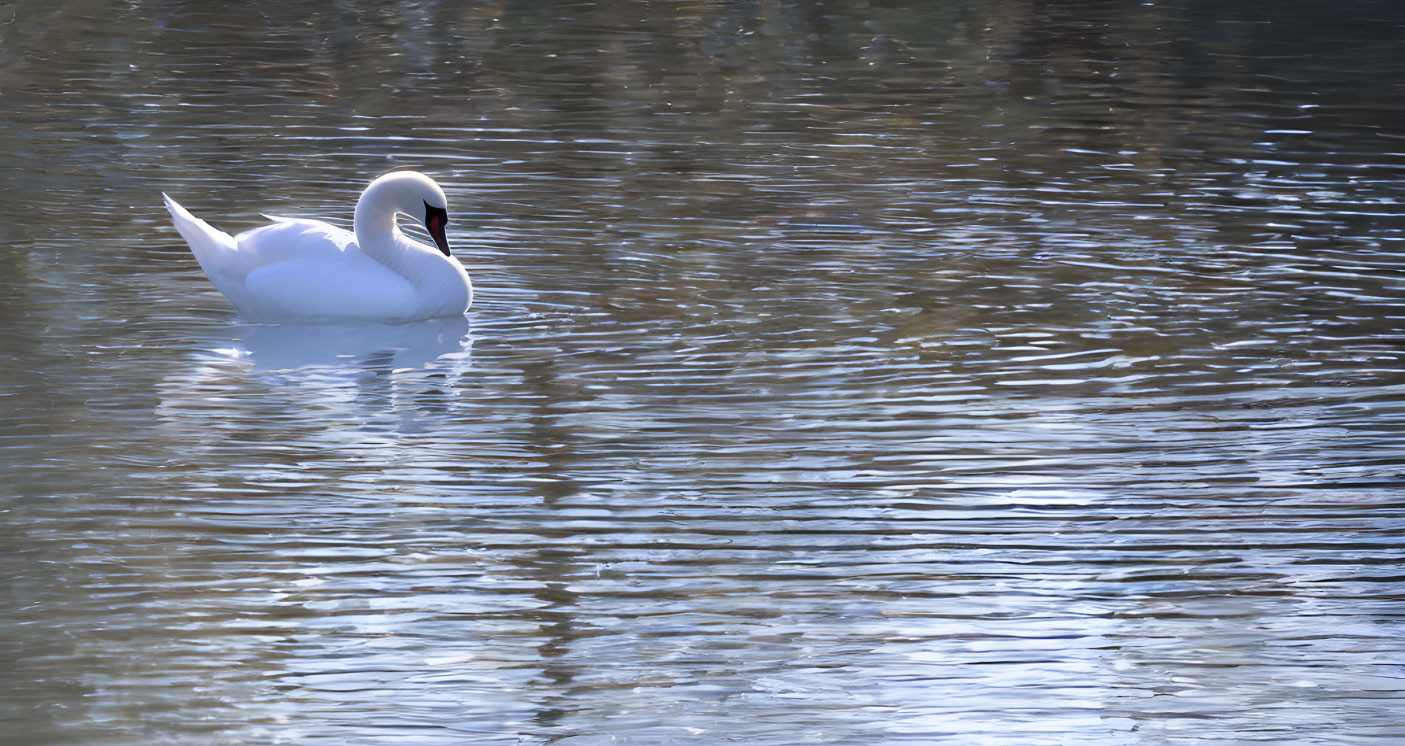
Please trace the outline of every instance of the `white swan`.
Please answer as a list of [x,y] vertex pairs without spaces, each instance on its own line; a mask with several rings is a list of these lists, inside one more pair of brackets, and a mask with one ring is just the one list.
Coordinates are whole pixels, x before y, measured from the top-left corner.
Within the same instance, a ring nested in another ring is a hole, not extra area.
[[[363,192],[354,211],[354,234],[321,221],[271,217],[276,223],[231,236],[196,218],[163,192],[166,205],[177,227],[212,283],[250,322],[315,323],[358,321],[395,323],[464,314],[472,301],[472,287],[468,274],[450,252],[445,231],[448,201],[439,186],[427,176],[413,171],[394,171],[375,179]],[[396,215],[402,213],[422,219],[439,250],[406,237],[396,225]]]

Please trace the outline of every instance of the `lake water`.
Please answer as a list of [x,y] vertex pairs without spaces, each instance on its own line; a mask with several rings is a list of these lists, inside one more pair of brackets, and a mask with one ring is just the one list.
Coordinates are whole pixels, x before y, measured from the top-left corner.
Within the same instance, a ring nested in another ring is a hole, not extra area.
[[[1187,744],[1405,743],[1405,26],[1399,2],[788,0],[664,2],[258,2],[18,0],[0,10],[0,741],[18,744]],[[230,232],[262,224],[261,213],[321,217],[346,226],[363,184],[395,166],[427,171],[450,195],[450,240],[476,283],[468,317],[394,327],[245,326],[202,274],[161,206],[161,191]]]

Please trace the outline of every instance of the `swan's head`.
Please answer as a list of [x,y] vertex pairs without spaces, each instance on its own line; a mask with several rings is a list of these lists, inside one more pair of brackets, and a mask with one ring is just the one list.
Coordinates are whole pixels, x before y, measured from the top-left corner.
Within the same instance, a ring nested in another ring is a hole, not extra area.
[[431,179],[423,174],[413,171],[395,171],[381,176],[372,182],[363,194],[363,201],[373,193],[377,199],[385,199],[394,211],[422,221],[439,250],[446,256],[451,255],[446,233],[446,227],[448,222],[447,199],[442,189]]

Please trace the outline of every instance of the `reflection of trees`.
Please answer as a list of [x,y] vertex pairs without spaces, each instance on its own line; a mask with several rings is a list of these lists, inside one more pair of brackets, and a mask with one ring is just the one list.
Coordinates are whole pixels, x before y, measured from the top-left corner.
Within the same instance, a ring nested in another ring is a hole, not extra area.
[[[1265,128],[1264,115],[1310,130],[1314,121],[1398,132],[1389,111],[1357,103],[1390,97],[1405,61],[1392,47],[1394,26],[1370,15],[1399,15],[1399,9],[1364,4],[1356,15],[1336,4],[1296,3],[1274,6],[1271,23],[1243,6],[1205,1],[1169,7],[1137,3],[1004,0],[974,4],[853,0],[676,4],[617,1],[585,5],[538,2],[385,4],[365,1],[242,4],[170,2],[121,7],[96,1],[65,3],[62,11],[29,0],[0,31],[4,95],[20,119],[35,123],[72,120],[74,140],[53,153],[77,159],[106,136],[101,124],[134,112],[160,126],[182,104],[180,125],[203,130],[170,132],[223,174],[247,152],[283,149],[288,178],[326,151],[362,158],[384,151],[382,137],[415,134],[425,155],[524,159],[523,169],[586,177],[604,172],[692,176],[749,166],[804,167],[819,153],[839,167],[864,168],[883,158],[884,177],[935,178],[979,149],[993,149],[1004,161],[1034,147],[1059,159],[1057,146],[1138,151],[1133,161],[1145,168],[1242,150]],[[881,132],[902,152],[815,151]],[[1242,110],[1248,102],[1261,112],[1204,128],[1208,115]],[[795,201],[761,194],[753,210],[792,208]],[[1319,100],[1321,108],[1305,111],[1283,101]],[[277,130],[253,133],[245,127],[252,118]],[[745,188],[727,207],[751,203]],[[1326,54],[1303,49],[1306,33]],[[1362,49],[1375,68],[1362,69]],[[106,145],[132,147],[115,136]],[[1019,168],[981,172],[994,177]]]

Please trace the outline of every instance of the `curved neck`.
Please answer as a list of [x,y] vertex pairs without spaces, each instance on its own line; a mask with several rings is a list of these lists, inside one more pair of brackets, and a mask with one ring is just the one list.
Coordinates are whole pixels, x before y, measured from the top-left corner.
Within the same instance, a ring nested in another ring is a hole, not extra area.
[[396,224],[397,210],[390,195],[385,192],[385,183],[374,183],[362,193],[355,208],[353,230],[363,253],[398,271],[403,255],[398,246],[399,229]]

